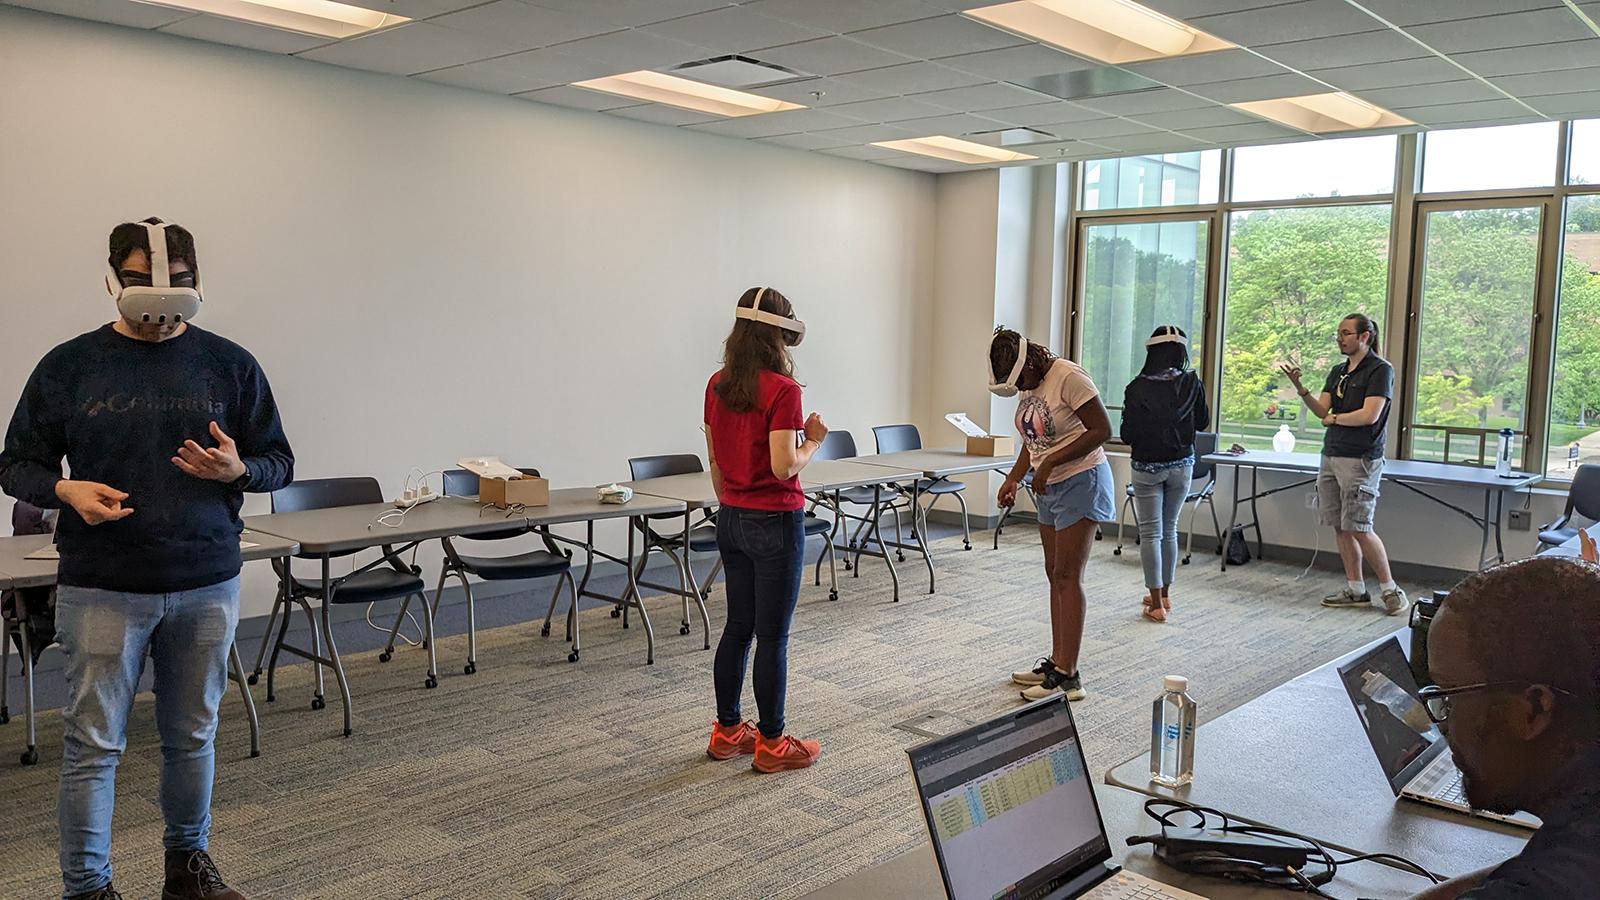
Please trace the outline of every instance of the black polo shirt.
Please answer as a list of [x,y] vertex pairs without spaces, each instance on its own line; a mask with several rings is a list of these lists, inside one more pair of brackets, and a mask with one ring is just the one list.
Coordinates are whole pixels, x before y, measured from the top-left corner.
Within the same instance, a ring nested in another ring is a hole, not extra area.
[[1464,894],[1460,900],[1592,900],[1596,895],[1596,873],[1600,871],[1600,781],[1595,778],[1596,767],[1600,765],[1600,744],[1583,751],[1555,774],[1555,782],[1568,786],[1556,803],[1540,812],[1544,824],[1528,842],[1523,851],[1494,870],[1479,887]]
[[[1393,370],[1391,364],[1369,351],[1354,370],[1350,372],[1348,359],[1332,369],[1322,390],[1331,397],[1330,409],[1331,413],[1348,413],[1361,410],[1369,397],[1392,398]],[[1376,421],[1368,426],[1335,425],[1326,428],[1323,455],[1333,457],[1352,457],[1372,460],[1383,458],[1387,423],[1391,404],[1386,402]]]

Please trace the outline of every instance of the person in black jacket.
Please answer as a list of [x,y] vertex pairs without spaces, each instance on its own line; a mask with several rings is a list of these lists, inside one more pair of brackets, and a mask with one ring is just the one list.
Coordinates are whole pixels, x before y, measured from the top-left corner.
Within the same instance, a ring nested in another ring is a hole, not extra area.
[[244,900],[224,883],[208,853],[215,731],[239,609],[242,493],[275,491],[292,480],[293,457],[266,376],[252,355],[234,342],[188,324],[202,303],[193,235],[178,226],[152,219],[118,226],[110,233],[107,286],[118,302],[118,319],[58,346],[37,365],[18,403],[0,454],[0,487],[16,499],[60,512],[57,531],[59,558],[56,622],[67,684],[59,803],[60,861],[66,897],[117,900],[110,857],[116,773],[146,657],[155,675],[155,715],[162,745],[160,803],[165,823],[165,900]]
[[1157,328],[1146,343],[1147,357],[1142,371],[1126,386],[1120,436],[1131,450],[1135,510],[1139,522],[1141,560],[1147,589],[1142,615],[1153,622],[1165,622],[1171,607],[1169,590],[1175,574],[1178,548],[1177,529],[1182,506],[1189,491],[1194,462],[1194,437],[1211,424],[1204,386],[1196,372],[1188,368],[1187,335],[1174,324]]

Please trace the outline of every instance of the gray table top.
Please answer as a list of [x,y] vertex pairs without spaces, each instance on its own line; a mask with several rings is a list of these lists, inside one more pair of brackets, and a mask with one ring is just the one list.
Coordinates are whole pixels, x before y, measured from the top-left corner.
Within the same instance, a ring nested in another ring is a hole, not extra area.
[[[1286,892],[1184,874],[1157,860],[1148,844],[1129,849],[1124,840],[1130,836],[1156,833],[1159,825],[1143,813],[1144,795],[1108,785],[1098,785],[1095,790],[1114,857],[1126,870],[1216,900],[1255,900],[1259,898],[1292,896]],[[856,900],[863,897],[878,900],[923,900],[945,896],[931,844],[923,843],[915,849],[879,865],[856,873],[804,896],[803,900]],[[1341,869],[1339,877],[1327,886],[1327,892],[1339,897],[1408,896],[1427,885],[1425,880],[1386,866],[1364,863]]]
[[638,493],[626,504],[606,504],[598,502],[596,488],[566,488],[551,491],[549,505],[541,507],[525,507],[513,517],[513,521],[519,518],[534,526],[567,524],[648,515],[682,513],[686,507],[682,501]]
[[[475,500],[459,497],[444,497],[413,508],[402,517],[391,503],[379,503],[246,517],[244,521],[247,528],[298,542],[302,554],[314,555],[364,549],[386,544],[395,544],[502,529],[509,524],[504,516],[481,508]],[[386,525],[378,517],[391,512],[397,515],[385,517]]]
[[[1513,478],[1500,478],[1489,468],[1458,464],[1389,459],[1384,462],[1383,478],[1409,482],[1508,490],[1523,489],[1539,481],[1540,475],[1516,471]],[[1320,469],[1321,455],[1312,453],[1283,453],[1251,450],[1237,455],[1218,452],[1203,456],[1201,461],[1213,464],[1263,468],[1312,474]]]
[[[33,560],[25,556],[53,542],[53,534],[7,537],[0,537],[0,586],[7,588],[22,588],[55,585],[58,569],[58,559]],[[246,530],[240,536],[241,542],[255,545],[241,548],[243,558],[247,561],[275,558],[291,555],[299,549],[297,544],[279,537]]]
[[858,463],[915,470],[930,478],[942,478],[993,470],[1007,469],[1015,463],[1017,456],[986,457],[970,455],[959,449],[925,449],[853,457],[849,461]]
[[904,468],[898,469],[887,466],[875,465],[849,459],[833,459],[829,460],[812,460],[801,473],[802,486],[807,492],[841,490],[858,487],[913,481],[923,476],[920,469]]
[[[1396,853],[1451,877],[1497,863],[1519,852],[1533,832],[1394,797],[1336,670],[1337,665],[1374,645],[1370,644],[1275,689],[1197,728],[1193,783],[1173,791],[1150,783],[1148,752],[1109,770],[1107,782],[1154,796],[1174,797],[1261,823],[1307,835],[1342,848]],[[1204,704],[1204,683],[1193,679],[1191,692]],[[1409,628],[1397,633],[1403,647],[1409,647]]]
[[697,472],[626,482],[622,483],[633,489],[637,495],[642,494],[679,501],[691,509],[703,509],[718,506],[718,501],[709,472]]

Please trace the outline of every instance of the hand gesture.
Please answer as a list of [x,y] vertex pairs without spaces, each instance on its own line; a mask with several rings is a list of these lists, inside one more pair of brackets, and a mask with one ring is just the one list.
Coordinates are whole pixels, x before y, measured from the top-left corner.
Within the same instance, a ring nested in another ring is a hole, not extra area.
[[812,412],[803,425],[804,438],[808,441],[814,441],[819,444],[828,436],[829,430],[818,413]]
[[1305,390],[1301,382],[1302,370],[1297,366],[1290,364],[1283,364],[1279,366],[1279,370],[1288,377],[1298,392]]
[[226,483],[233,482],[245,474],[246,469],[239,456],[235,441],[221,430],[216,421],[211,421],[209,428],[211,435],[217,442],[218,446],[214,448],[204,448],[192,440],[187,440],[171,460],[174,465],[187,474],[198,478]]
[[57,483],[55,490],[57,497],[74,509],[87,524],[92,526],[125,518],[134,512],[133,508],[120,505],[129,495],[104,484],[86,481],[62,480]]
[[1581,549],[1580,555],[1583,560],[1592,564],[1600,564],[1600,552],[1597,548],[1596,542],[1587,529],[1581,529],[1578,534]]
[[1018,483],[1008,478],[1003,483],[1000,488],[997,495],[997,504],[1003,508],[1010,508],[1014,506],[1018,491]]

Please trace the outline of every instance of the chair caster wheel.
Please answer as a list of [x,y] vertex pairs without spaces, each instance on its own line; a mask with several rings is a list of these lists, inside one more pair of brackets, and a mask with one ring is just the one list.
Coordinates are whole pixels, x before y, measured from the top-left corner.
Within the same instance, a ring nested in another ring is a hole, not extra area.
[[1113,553],[1114,556],[1120,556],[1122,552],[1122,547],[1114,548]]
[[464,666],[463,671],[465,675],[470,675],[475,674],[477,670],[475,662],[469,662]]
[[681,625],[679,631],[679,635],[686,635],[690,633],[690,625]]
[[622,626],[624,630],[628,630],[631,626],[627,620],[623,620]]
[[253,673],[247,676],[246,681],[248,685],[253,686],[258,685],[260,674],[258,671],[257,673]]
[[838,593],[835,589],[835,591],[830,591],[829,600],[832,601],[837,601],[839,597]]
[[315,696],[311,703],[311,708],[314,710],[320,710],[325,708],[325,699],[320,696]]
[[343,736],[347,738],[352,735],[352,730],[347,728],[343,732]]
[[610,612],[610,616],[613,618],[621,618],[621,610],[614,607]]
[[0,725],[8,724],[10,720],[10,716],[8,710],[0,709]]
[[853,564],[847,560],[843,565],[844,570],[848,572],[853,570]]
[[579,661],[580,655],[578,651],[573,651],[568,654],[567,661],[570,663],[575,663]]
[[702,601],[709,601],[712,592],[709,588],[701,592],[701,597]]
[[32,766],[37,764],[39,759],[39,755],[36,749],[31,748],[21,754],[20,761],[23,766]]
[[541,637],[547,637],[550,635],[551,629],[548,624],[542,627],[540,631]]
[[386,663],[392,660],[392,651],[385,651],[380,653],[378,658],[381,663]]
[[906,558],[903,552],[897,551],[897,562],[905,562]]
[[972,545],[968,542],[964,542],[964,550],[969,552],[972,548]]
[[1189,565],[1191,560],[1191,556],[1185,556],[1181,561],[1181,565]]
[[435,676],[429,675],[425,681],[425,687],[428,689],[435,689],[438,685],[438,681]]

